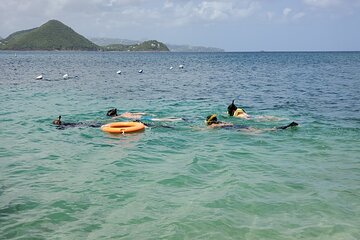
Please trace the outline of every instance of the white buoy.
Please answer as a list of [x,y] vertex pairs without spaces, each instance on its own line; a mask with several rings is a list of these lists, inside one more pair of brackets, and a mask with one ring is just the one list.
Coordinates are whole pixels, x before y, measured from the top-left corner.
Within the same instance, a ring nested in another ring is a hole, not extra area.
[[182,69],[184,68],[184,65],[179,65],[179,68]]
[[122,73],[120,69],[118,72],[117,70],[117,74],[121,75],[120,74]]
[[69,78],[69,75],[68,74],[64,74],[63,77],[64,81],[65,80]]
[[36,80],[39,80],[43,79],[43,75],[40,75],[36,77]]
[[142,73],[143,73],[143,70],[141,69],[137,72]]
[[169,69],[172,70],[173,68],[171,65]]

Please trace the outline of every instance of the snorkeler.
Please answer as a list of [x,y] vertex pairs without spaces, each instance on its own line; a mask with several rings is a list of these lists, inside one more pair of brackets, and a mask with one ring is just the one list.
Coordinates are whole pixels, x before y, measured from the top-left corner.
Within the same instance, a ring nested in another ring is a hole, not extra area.
[[119,115],[118,116],[117,109],[115,108],[108,110],[106,115],[112,117],[113,119],[120,118],[125,118],[133,120],[147,121],[160,122],[169,122],[180,121],[184,121],[184,119],[182,118],[171,117],[165,118],[155,118],[147,116],[146,117],[146,113],[138,112],[134,113],[128,112],[123,113]]
[[102,126],[102,124],[100,123],[92,123],[80,122],[76,123],[62,122],[61,119],[61,114],[58,118],[53,120],[52,123],[52,124],[57,125],[57,129],[63,130],[63,129],[71,127],[87,127],[98,128]]
[[126,112],[119,115],[117,113],[117,109],[115,108],[108,110],[106,115],[112,117],[113,119],[118,118],[126,118],[135,120],[138,119],[142,118],[145,114],[145,113],[138,112],[134,113]]
[[245,120],[254,119],[258,121],[279,121],[284,119],[274,116],[262,115],[258,116],[254,116],[247,114],[245,110],[242,108],[237,107],[234,103],[235,100],[233,100],[231,104],[228,107],[228,114],[233,117],[245,119]]
[[207,116],[207,117],[205,121],[206,125],[211,128],[217,128],[215,127],[221,128],[227,127],[231,127],[235,126],[231,123],[224,122],[218,121],[217,116],[216,114],[214,114]]
[[246,112],[244,109],[240,108],[239,108],[234,104],[235,98],[230,105],[228,107],[228,113],[231,117],[232,116],[239,118],[249,119],[250,117]]
[[[260,129],[256,129],[248,126],[239,125],[235,125],[231,123],[224,122],[218,121],[217,116],[216,114],[213,114],[206,117],[205,123],[208,127],[213,128],[233,128],[241,130],[252,131],[259,131]],[[281,126],[268,129],[261,129],[261,130],[267,130],[271,131],[276,130],[282,130],[292,127],[298,126],[298,123],[294,122],[291,122],[291,123],[285,126]]]

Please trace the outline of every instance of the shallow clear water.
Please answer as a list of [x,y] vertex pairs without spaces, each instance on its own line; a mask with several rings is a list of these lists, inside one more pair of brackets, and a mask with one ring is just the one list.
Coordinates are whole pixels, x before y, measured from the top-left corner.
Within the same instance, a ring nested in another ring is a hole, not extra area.
[[[360,239],[360,53],[143,53],[79,52],[0,52],[0,239],[262,239]],[[105,123],[111,121],[104,115],[112,106],[121,111],[140,111],[156,117],[184,117],[184,122],[159,123],[141,133],[121,135],[107,135],[97,128],[85,127],[58,130],[50,122],[60,114],[65,122]],[[216,112],[221,120],[263,129],[298,121],[300,127],[281,131],[268,131],[252,133],[221,129],[207,129],[204,125],[205,116]],[[226,108],[233,98],[253,116],[273,116],[278,118],[271,121],[233,119],[226,116]],[[61,80],[64,73],[74,77],[68,80]],[[42,72],[45,80],[35,80]],[[184,63],[185,69],[177,68]],[[137,72],[143,68],[143,75]]]

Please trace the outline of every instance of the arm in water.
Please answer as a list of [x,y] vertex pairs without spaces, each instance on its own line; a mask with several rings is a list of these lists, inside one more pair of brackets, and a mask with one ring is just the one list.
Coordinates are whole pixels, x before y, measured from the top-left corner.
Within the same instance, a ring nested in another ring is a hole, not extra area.
[[239,125],[235,125],[231,123],[224,122],[218,121],[217,116],[216,114],[213,114],[206,117],[205,124],[210,128],[220,128],[235,129],[253,132],[258,131],[269,131],[280,130],[284,130],[290,127],[294,127],[299,125],[295,122],[291,122],[290,124],[283,126],[276,127],[264,129],[258,129],[248,126]]
[[126,118],[134,121],[135,120],[147,121],[162,122],[167,122],[182,121],[185,119],[181,118],[172,117],[162,118],[154,118],[149,116],[145,116],[146,114],[147,113],[138,112],[134,113],[128,112],[123,113],[119,115],[118,116],[117,110],[116,108],[112,108],[114,109],[110,109],[107,113],[107,117],[108,116],[112,117],[112,119],[121,118]]

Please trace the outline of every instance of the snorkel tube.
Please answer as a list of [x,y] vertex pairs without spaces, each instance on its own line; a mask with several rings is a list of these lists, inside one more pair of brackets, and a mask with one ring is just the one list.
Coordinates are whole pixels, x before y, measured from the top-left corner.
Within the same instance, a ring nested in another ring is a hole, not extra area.
[[215,114],[214,114],[207,116],[207,117],[205,121],[206,125],[210,125],[217,122],[217,115]]
[[230,105],[228,107],[228,114],[231,116],[233,116],[235,111],[236,111],[237,107],[234,103],[235,99],[234,99]]

